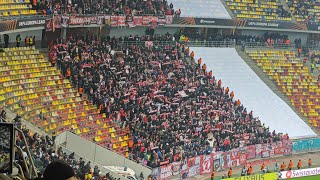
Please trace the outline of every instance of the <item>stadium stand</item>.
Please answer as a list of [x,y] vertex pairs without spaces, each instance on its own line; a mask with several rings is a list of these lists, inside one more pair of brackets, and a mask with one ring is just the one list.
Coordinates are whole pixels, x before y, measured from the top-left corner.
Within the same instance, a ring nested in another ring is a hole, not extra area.
[[43,57],[34,47],[17,47],[4,49],[5,52],[0,53],[0,84],[1,82],[0,97],[1,105],[4,106],[22,116],[23,119],[27,119],[32,121],[32,123],[43,129],[48,133],[58,133],[64,131],[71,131],[77,134],[124,155],[128,156],[127,149],[127,142],[130,138],[124,129],[118,127],[107,118],[105,114],[101,113],[89,102],[80,98],[78,93],[74,90],[68,80],[63,78],[60,72],[53,67]]
[[[225,151],[239,146],[240,140],[244,140],[244,144],[254,144],[273,141],[278,141],[284,137],[275,132],[271,133],[268,128],[264,127],[253,115],[244,108],[240,101],[233,99],[233,92],[229,92],[229,89],[221,86],[221,80],[217,81],[209,72],[205,72],[205,66],[201,67],[190,60],[188,49],[182,45],[159,45],[155,43],[136,41],[137,45],[127,46],[116,39],[107,38],[101,42],[83,38],[79,36],[75,36],[62,43],[59,39],[51,49],[57,53],[57,65],[64,71],[69,68],[73,70],[70,77],[75,87],[83,88],[88,97],[109,117],[118,124],[124,124],[130,128],[133,139],[129,144],[129,157],[140,163],[153,167],[159,166],[160,162],[167,160],[171,162],[179,159],[208,153],[214,150],[219,151]],[[233,110],[237,121],[230,121]],[[255,133],[249,127],[254,127],[260,130]],[[121,52],[113,51],[119,47]],[[180,156],[182,147],[185,152]],[[230,125],[237,129],[229,129]],[[63,52],[71,53],[65,56]],[[213,129],[213,135],[208,131]],[[85,58],[85,53],[90,56]]]
[[231,19],[230,15],[229,14],[220,0],[169,0],[169,2],[173,3],[175,6],[177,10],[178,8],[181,12],[180,17],[197,17],[210,18],[227,19]]
[[111,1],[103,2],[99,0],[95,0],[91,1],[76,1],[76,3],[70,1],[66,1],[66,5],[63,4],[62,1],[47,2],[47,4],[40,5],[40,8],[46,10],[47,14],[54,13],[63,14],[61,13],[74,14],[106,14],[121,15],[125,14],[140,15],[174,15],[173,4],[168,4],[167,1],[156,1],[146,0],[124,1]]
[[226,3],[236,16],[237,18],[252,19],[263,20],[272,21],[277,20],[284,21],[288,21],[292,20],[291,15],[291,13],[286,10],[281,3],[281,0],[272,1],[270,0],[261,1],[259,0],[226,0]]
[[319,21],[320,5],[319,7],[320,3],[318,1],[310,0],[312,1],[294,0],[286,0],[288,5],[290,8],[291,12],[293,12],[293,14],[298,22],[313,23],[318,23]]
[[[18,164],[24,169],[26,168],[25,165],[30,166],[31,162],[28,158],[24,158],[21,156],[26,156],[28,146],[31,153],[37,172],[38,170],[38,178],[42,176],[46,167],[52,162],[57,160],[61,160],[65,162],[71,166],[74,170],[76,177],[80,180],[84,180],[89,178],[87,177],[94,177],[94,179],[107,180],[115,180],[110,173],[104,174],[103,175],[96,163],[88,161],[80,157],[74,153],[67,153],[63,151],[62,146],[56,149],[54,146],[54,137],[45,136],[31,131],[22,123],[21,119],[18,115],[13,121],[16,127],[21,130],[23,134],[26,139],[26,144],[21,133],[17,133],[16,139],[16,145],[21,148],[22,152],[17,150],[15,153],[15,159]],[[6,122],[10,120],[1,117],[0,118]],[[0,139],[2,138],[1,136],[5,132],[1,132]],[[27,174],[24,174],[24,177],[28,177]],[[0,108],[1,111],[5,111],[4,110]],[[27,172],[19,172],[22,173],[26,173]],[[26,161],[22,160],[25,159]]]
[[38,14],[36,10],[32,9],[32,4],[31,6],[30,0],[1,0],[0,3],[0,17],[9,17],[23,15],[33,15]]
[[287,50],[265,50],[247,49],[246,51],[253,60],[256,61],[258,66],[260,66],[263,71],[270,76],[279,87],[282,91],[282,92],[288,96],[290,100],[292,105],[296,107],[299,112],[303,115],[308,118],[308,122],[314,127],[318,127],[320,122],[319,121],[319,108],[320,110],[319,99],[320,95],[319,84],[316,79],[313,78],[308,68],[304,65],[302,60],[298,58],[296,52],[291,51]]

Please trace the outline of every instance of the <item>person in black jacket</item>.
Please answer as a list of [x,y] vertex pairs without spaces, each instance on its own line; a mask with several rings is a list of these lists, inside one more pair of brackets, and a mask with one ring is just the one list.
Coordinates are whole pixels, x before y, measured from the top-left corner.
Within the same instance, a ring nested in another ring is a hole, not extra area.
[[8,48],[9,42],[9,35],[8,34],[4,34],[4,36],[5,48]]

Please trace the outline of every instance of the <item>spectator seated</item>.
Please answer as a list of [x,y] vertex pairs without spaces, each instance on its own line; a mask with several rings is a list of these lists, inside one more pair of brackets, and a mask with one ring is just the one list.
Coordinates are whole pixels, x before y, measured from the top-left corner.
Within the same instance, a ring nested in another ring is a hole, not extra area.
[[313,78],[308,68],[303,64],[303,60],[297,57],[296,53],[291,51],[279,50],[262,50],[248,49],[246,50],[249,55],[266,74],[269,75],[282,91],[284,93],[288,96],[292,105],[303,115],[308,118],[308,122],[315,127],[319,127],[320,123],[319,115],[320,111],[320,102],[319,104],[320,93],[319,84],[316,79]]
[[[31,131],[22,125],[21,121],[18,117],[15,121],[15,126],[22,130],[23,134],[26,138],[28,144],[29,150],[34,153],[30,153],[39,176],[43,175],[45,169],[50,163],[54,161],[59,160],[63,161],[72,167],[74,171],[76,177],[80,180],[85,180],[89,173],[94,179],[107,180],[113,180],[109,173],[105,176],[101,174],[99,167],[92,162],[86,160],[79,156],[74,153],[69,152],[69,153],[63,151],[62,146],[56,150],[56,147],[54,147],[54,138],[50,138],[49,136],[45,136]],[[27,149],[25,144],[23,140],[22,134],[19,133],[16,137],[16,143],[22,150],[24,154],[19,151],[15,151],[15,161],[24,169],[26,168],[23,162],[23,156],[27,153]],[[26,157],[26,164],[30,167],[31,162]],[[3,133],[1,131],[0,140]],[[22,174],[25,172],[19,172]]]
[[320,8],[320,3],[319,1],[311,0],[306,1],[302,0],[286,0],[289,7],[298,22],[313,23],[317,23],[319,22]]
[[25,15],[32,15],[37,14],[37,11],[32,9],[32,5],[30,4],[30,0],[1,0],[0,3],[0,17],[14,16]]
[[286,10],[283,7],[280,0],[274,1],[268,0],[264,1],[256,0],[226,0],[226,3],[236,16],[237,18],[252,19],[271,21],[276,20],[286,21],[290,21],[291,19],[291,14]]
[[52,13],[56,13],[61,14],[61,13],[76,14],[97,14],[122,15],[126,14],[139,15],[174,15],[174,10],[172,4],[168,4],[167,1],[138,0],[122,1],[113,1],[115,0],[104,2],[98,0],[88,1],[74,0],[72,1],[67,1],[67,5],[63,7],[61,1],[57,1],[42,3],[38,3],[39,9],[52,11]]
[[60,72],[44,59],[42,54],[37,50],[32,47],[22,47],[18,48],[6,48],[0,55],[0,104],[22,116],[23,119],[29,120],[34,124],[43,129],[47,132],[55,134],[64,131],[71,131],[88,139],[93,140],[99,144],[108,148],[113,149],[117,152],[126,155],[127,149],[127,142],[130,138],[127,134],[125,129],[120,128],[111,121],[85,98],[81,99],[78,92],[73,89],[68,79],[64,79]]
[[[206,72],[204,67],[195,64],[190,58],[190,50],[183,45],[177,44],[160,45],[153,41],[153,37],[147,37],[145,43],[142,38],[130,36],[131,41],[136,41],[136,45],[128,45],[121,39],[106,37],[99,41],[92,37],[75,36],[64,42],[57,40],[50,50],[57,53],[58,65],[64,73],[68,68],[73,69],[71,78],[74,85],[83,88],[95,105],[99,106],[106,115],[114,121],[129,128],[133,137],[132,141],[129,141],[129,158],[133,159],[142,164],[157,167],[163,161],[169,160],[171,162],[179,160],[185,157],[191,157],[216,151],[226,151],[238,147],[240,143],[246,145],[279,141],[283,137],[279,134],[272,133],[250,112],[241,104],[240,100],[234,100],[234,93],[227,88],[222,87],[222,81],[214,78],[211,72]],[[63,51],[70,54],[64,55]]]

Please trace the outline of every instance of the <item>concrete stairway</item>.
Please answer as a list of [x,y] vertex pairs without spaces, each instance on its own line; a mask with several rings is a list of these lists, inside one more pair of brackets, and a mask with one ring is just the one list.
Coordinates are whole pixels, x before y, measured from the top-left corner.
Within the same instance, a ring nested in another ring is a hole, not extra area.
[[[298,111],[296,109],[291,103],[289,99],[277,86],[267,74],[263,72],[259,66],[243,51],[242,51],[240,46],[237,46],[236,49],[239,55],[246,63],[258,76],[274,93],[278,96],[287,104],[288,104],[291,109],[303,120],[309,125],[308,121],[309,120],[305,117]],[[320,134],[320,131],[310,126],[317,134]]]

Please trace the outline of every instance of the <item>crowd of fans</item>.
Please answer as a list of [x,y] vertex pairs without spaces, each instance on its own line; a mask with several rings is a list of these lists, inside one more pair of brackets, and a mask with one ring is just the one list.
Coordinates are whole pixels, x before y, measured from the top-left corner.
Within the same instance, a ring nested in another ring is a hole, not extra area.
[[10,145],[11,147],[10,138],[10,129],[4,126],[1,126],[0,129],[0,171],[4,171],[9,170],[10,166]]
[[309,1],[303,0],[287,0],[288,6],[293,8],[294,9],[293,12],[294,15],[297,19],[297,21],[302,21],[306,23],[317,23],[319,22],[319,18],[317,12],[319,10],[320,2],[315,0],[307,0]]
[[[189,41],[205,41],[212,42],[210,41],[221,42],[227,42],[235,44],[240,45],[244,42],[249,44],[252,43],[260,43],[265,44],[263,43],[274,44],[286,44],[290,45],[291,44],[291,40],[289,39],[288,35],[277,33],[272,32],[272,33],[267,32],[262,35],[249,35],[229,34],[220,34],[216,32],[211,33],[207,33],[207,35],[203,35],[205,34],[193,29],[188,29],[182,32],[180,32],[173,35],[177,39],[176,35],[177,36],[183,35],[188,37]],[[302,42],[301,38],[296,38],[294,41],[295,47],[298,48],[302,46]]]
[[34,7],[35,9],[43,11],[43,13],[48,15],[53,14],[61,14],[65,13],[70,14],[98,14],[121,15],[157,15],[161,16],[166,15],[173,15],[176,13],[180,14],[180,10],[176,12],[174,11],[172,2],[170,4],[165,0],[121,0],[117,1],[113,0],[51,0],[47,1],[38,1]]
[[77,159],[74,152],[68,155],[60,148],[55,152],[54,145],[54,137],[45,136],[34,133],[21,124],[21,120],[18,115],[14,120],[15,126],[21,130],[26,138],[27,144],[23,141],[23,138],[21,134],[16,135],[16,145],[20,147],[23,152],[17,151],[15,153],[15,162],[21,166],[24,171],[26,170],[23,161],[23,156],[26,160],[28,165],[31,162],[28,157],[27,151],[27,147],[29,147],[30,153],[36,168],[39,171],[38,174],[40,178],[43,175],[46,167],[52,162],[59,160],[64,162],[71,166],[73,169],[76,177],[81,180],[117,180],[108,173],[106,175],[102,175],[98,167],[91,164],[89,160],[87,163],[81,158]]
[[[159,166],[160,162],[169,160],[170,162],[188,157],[209,153],[213,151],[226,151],[244,145],[272,142],[281,140],[282,135],[270,130],[261,123],[259,119],[254,117],[253,112],[246,109],[239,100],[234,100],[234,93],[229,91],[228,87],[223,87],[221,81],[212,76],[212,71],[207,72],[205,64],[201,66],[201,58],[198,65],[189,60],[189,49],[180,44],[162,46],[147,40],[143,46],[132,45],[128,46],[122,45],[119,39],[107,37],[100,40],[93,36],[79,36],[70,37],[65,41],[58,39],[51,47],[51,58],[56,59],[57,65],[61,69],[64,76],[70,78],[74,86],[84,91],[90,100],[112,121],[124,128],[130,129],[133,141],[129,143],[129,158],[133,159],[142,164],[154,167]],[[151,41],[154,37],[148,37]],[[112,146],[106,147],[112,149]]]

